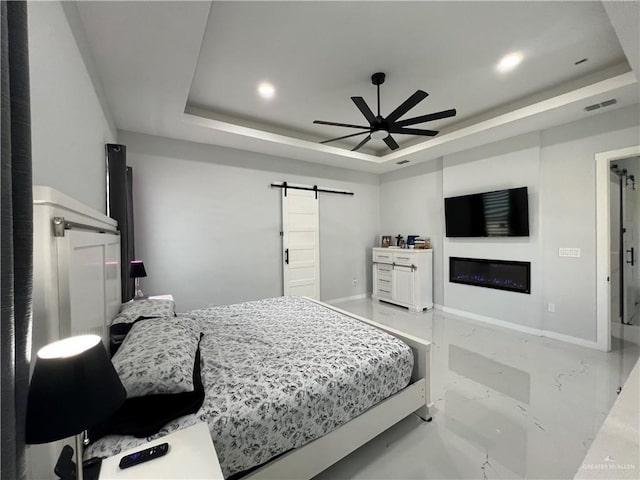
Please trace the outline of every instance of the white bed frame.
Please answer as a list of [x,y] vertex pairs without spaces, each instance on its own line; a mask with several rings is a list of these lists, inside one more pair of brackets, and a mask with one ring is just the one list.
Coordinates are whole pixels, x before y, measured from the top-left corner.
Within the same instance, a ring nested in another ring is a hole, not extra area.
[[[48,187],[34,187],[35,268],[34,351],[48,342],[71,335],[83,333],[95,333],[101,336],[108,346],[108,326],[119,311],[121,299],[120,293],[119,236],[72,228],[61,237],[55,237],[53,218],[57,217],[107,231],[116,230],[115,221]],[[391,334],[408,345],[414,353],[414,365],[410,385],[342,426],[326,435],[276,458],[247,475],[245,479],[309,479],[321,472],[404,418],[414,413],[426,421],[430,421],[430,342],[421,339],[321,302],[309,299],[314,302]],[[31,448],[31,478],[49,478],[62,445],[50,444],[48,455],[40,448]]]
[[412,349],[414,356],[414,365],[410,385],[399,392],[381,402],[337,429],[301,447],[295,449],[271,461],[247,475],[242,479],[309,479],[320,473],[404,418],[414,413],[426,421],[431,421],[429,410],[432,405],[430,398],[430,342],[421,339],[322,302],[308,298],[311,301],[391,334],[405,343]]

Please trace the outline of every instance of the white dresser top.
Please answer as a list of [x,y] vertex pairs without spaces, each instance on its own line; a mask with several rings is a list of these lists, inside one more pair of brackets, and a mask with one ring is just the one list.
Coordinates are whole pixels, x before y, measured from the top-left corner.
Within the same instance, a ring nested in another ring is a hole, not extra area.
[[375,251],[387,252],[392,253],[419,253],[432,252],[432,249],[415,249],[407,248],[385,247],[373,247],[374,252]]

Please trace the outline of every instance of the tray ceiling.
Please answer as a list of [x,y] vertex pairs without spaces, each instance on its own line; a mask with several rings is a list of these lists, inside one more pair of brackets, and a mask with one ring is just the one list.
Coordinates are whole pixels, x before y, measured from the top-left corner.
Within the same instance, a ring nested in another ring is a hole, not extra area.
[[[83,2],[78,5],[88,42],[118,128],[239,148],[371,171],[381,171],[398,168],[396,161],[405,157],[415,162],[457,148],[585,117],[584,106],[613,97],[618,100],[617,108],[637,102],[638,86],[607,13],[601,2],[264,2]],[[311,123],[316,119],[359,124],[367,124],[349,97],[361,95],[374,110],[376,90],[369,77],[379,70],[388,75],[381,89],[381,114],[386,115],[419,88],[430,94],[404,117],[407,118],[456,107],[457,117],[414,126],[442,131],[434,138],[394,135],[401,148],[391,154],[381,140],[370,140],[368,148],[356,153],[349,151],[359,140],[345,140],[325,147],[317,142],[357,131]],[[495,68],[500,58],[513,51],[522,53],[522,63],[511,72],[501,73]],[[257,94],[257,85],[267,80],[277,88],[274,99],[266,100]]]

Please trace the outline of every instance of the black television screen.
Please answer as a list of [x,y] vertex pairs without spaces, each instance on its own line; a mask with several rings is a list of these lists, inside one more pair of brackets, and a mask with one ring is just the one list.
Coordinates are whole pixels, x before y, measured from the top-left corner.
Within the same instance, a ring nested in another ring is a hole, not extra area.
[[445,220],[447,237],[470,237],[529,236],[528,197],[527,187],[518,188],[445,198]]

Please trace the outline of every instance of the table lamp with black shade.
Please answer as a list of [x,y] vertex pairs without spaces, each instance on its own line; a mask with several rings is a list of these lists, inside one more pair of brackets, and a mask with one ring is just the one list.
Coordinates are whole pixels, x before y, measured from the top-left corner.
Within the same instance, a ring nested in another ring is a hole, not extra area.
[[[28,394],[26,428],[26,444],[48,443],[75,435],[75,447],[76,465],[83,465],[83,442],[86,437],[86,430],[105,420],[120,408],[126,398],[126,392],[98,335],[82,335],[64,339],[50,344],[42,348],[38,352]],[[83,480],[83,468],[76,468],[73,476],[67,475],[62,478],[74,478]]]
[[144,298],[144,295],[140,288],[139,283],[139,279],[147,276],[143,261],[139,260],[134,260],[130,262],[129,271],[129,277],[135,279],[135,295],[134,299],[140,299]]

